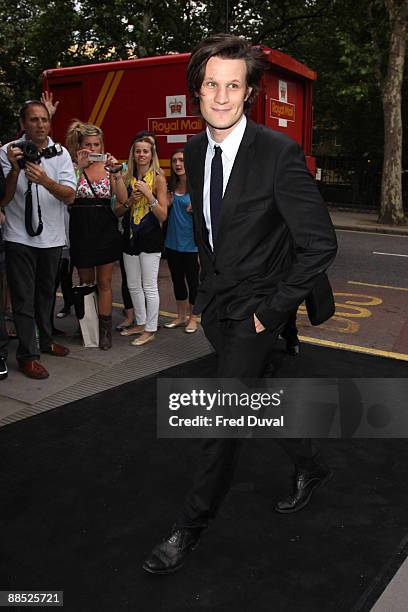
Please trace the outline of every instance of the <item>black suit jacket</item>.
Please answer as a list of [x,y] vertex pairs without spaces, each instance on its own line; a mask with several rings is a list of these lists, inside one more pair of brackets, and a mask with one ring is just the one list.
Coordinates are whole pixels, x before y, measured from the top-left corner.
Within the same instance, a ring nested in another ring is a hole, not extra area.
[[215,297],[219,319],[244,319],[255,313],[261,322],[272,331],[279,331],[287,320],[289,313],[293,312],[311,290],[318,275],[330,265],[337,251],[337,243],[331,220],[314,181],[306,166],[303,151],[297,143],[285,135],[248,120],[224,195],[216,242],[213,253],[208,242],[208,235],[203,214],[203,190],[205,159],[208,142],[205,131],[190,139],[185,148],[185,164],[193,209],[195,229],[201,267],[199,292],[196,303],[196,312],[202,312],[208,303]]

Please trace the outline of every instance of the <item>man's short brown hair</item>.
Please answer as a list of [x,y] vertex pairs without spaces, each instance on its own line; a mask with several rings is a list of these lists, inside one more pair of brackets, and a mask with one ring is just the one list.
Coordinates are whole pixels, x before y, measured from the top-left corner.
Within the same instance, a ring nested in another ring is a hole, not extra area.
[[19,112],[19,116],[20,120],[24,122],[26,119],[26,113],[27,109],[36,106],[42,107],[47,113],[49,119],[50,119],[50,115],[47,107],[42,101],[32,99],[34,100],[27,100],[20,109]]
[[219,33],[211,36],[201,42],[193,51],[187,69],[187,79],[189,92],[192,100],[196,103],[198,102],[198,95],[204,78],[206,65],[209,59],[216,56],[225,59],[243,59],[246,64],[246,81],[247,87],[253,88],[251,94],[245,102],[245,111],[249,110],[259,90],[259,85],[263,72],[267,69],[268,65],[265,55],[259,47],[252,47],[250,43],[244,39],[234,35],[223,33]]

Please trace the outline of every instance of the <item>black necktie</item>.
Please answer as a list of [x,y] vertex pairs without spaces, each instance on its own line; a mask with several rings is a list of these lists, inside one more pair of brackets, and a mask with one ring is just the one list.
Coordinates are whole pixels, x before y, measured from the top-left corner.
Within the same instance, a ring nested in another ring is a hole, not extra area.
[[222,150],[219,146],[214,146],[214,154],[211,165],[210,194],[210,206],[211,222],[213,245],[214,245],[218,228],[219,218],[222,204],[223,188],[223,179]]

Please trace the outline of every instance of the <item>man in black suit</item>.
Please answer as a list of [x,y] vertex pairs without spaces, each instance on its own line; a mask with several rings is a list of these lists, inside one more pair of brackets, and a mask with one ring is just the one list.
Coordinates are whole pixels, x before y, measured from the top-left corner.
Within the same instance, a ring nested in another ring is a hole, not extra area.
[[[201,113],[207,124],[206,131],[192,138],[185,147],[185,163],[190,189],[201,268],[201,282],[195,308],[202,316],[202,326],[218,357],[218,376],[222,378],[259,378],[263,376],[274,352],[277,338],[291,315],[313,287],[318,276],[334,259],[337,248],[335,234],[328,213],[305,163],[301,147],[285,135],[256,124],[245,117],[256,92],[265,64],[263,52],[252,47],[243,39],[227,34],[219,34],[202,41],[192,54],[188,69],[188,82],[191,95],[198,99]],[[168,537],[155,547],[142,567],[150,573],[170,573],[180,568],[188,552],[196,547],[201,532],[215,515],[230,486],[240,447],[240,439],[206,439],[201,442],[200,460],[191,491],[187,495],[182,512]],[[295,512],[307,504],[315,488],[327,480],[330,472],[310,440],[287,439],[280,442],[295,464],[295,486],[293,494],[275,506],[278,512]]]

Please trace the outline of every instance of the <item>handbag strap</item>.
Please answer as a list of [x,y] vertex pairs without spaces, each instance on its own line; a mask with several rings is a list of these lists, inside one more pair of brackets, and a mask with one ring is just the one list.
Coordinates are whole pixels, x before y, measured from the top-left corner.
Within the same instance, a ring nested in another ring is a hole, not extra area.
[[93,195],[96,200],[101,201],[101,199],[96,193],[89,178],[86,173],[84,169],[83,172],[83,174],[90,188]]

